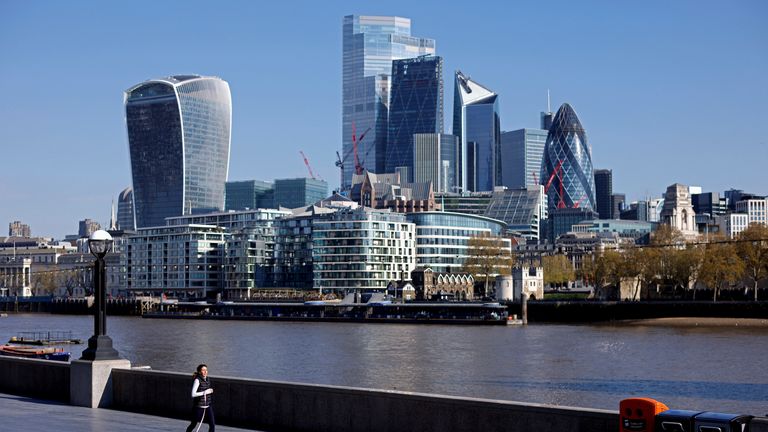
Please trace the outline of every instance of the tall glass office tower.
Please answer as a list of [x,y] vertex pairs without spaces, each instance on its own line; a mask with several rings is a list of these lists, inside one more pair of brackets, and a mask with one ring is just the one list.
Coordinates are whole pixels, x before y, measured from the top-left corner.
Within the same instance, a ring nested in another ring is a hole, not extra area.
[[492,191],[496,185],[500,185],[502,175],[501,170],[500,152],[501,140],[498,95],[489,89],[472,80],[460,71],[456,71],[455,81],[454,102],[453,134],[460,137],[466,155],[462,177],[462,182],[469,191]]
[[392,173],[399,168],[406,167],[410,178],[400,180],[412,183],[414,168],[414,135],[423,133],[438,134],[443,132],[443,85],[442,72],[443,58],[434,56],[423,56],[418,58],[397,60],[392,63],[392,85],[387,148],[385,162],[385,172]]
[[411,20],[406,18],[385,16],[364,16],[350,15],[343,18],[342,147],[342,162],[343,166],[341,181],[342,190],[349,190],[355,169],[353,146],[353,128],[357,139],[368,130],[363,140],[358,143],[358,155],[361,165],[365,168],[378,173],[384,173],[387,141],[392,65],[393,60],[416,57],[435,53],[435,43],[433,39],[411,37]]
[[150,80],[132,87],[125,92],[124,99],[132,171],[135,219],[137,228],[164,225],[167,217],[223,210],[225,186],[229,162],[231,119],[231,97],[228,83],[218,78],[193,75],[179,75]]
[[550,182],[550,188],[546,191],[548,198],[548,208],[552,210],[558,208],[579,208],[592,210],[596,209],[594,178],[590,147],[588,145],[586,133],[573,109],[569,104],[565,103],[560,108],[553,119],[552,124],[549,130],[542,163],[540,181],[545,185]]
[[501,185],[513,189],[518,189],[539,185],[538,177],[540,173],[543,153],[548,134],[547,130],[526,128],[501,133],[501,158],[502,172]]

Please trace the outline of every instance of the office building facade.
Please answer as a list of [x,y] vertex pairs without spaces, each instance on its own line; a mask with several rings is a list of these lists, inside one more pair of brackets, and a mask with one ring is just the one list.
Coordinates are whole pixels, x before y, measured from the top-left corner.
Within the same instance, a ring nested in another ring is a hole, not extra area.
[[[415,254],[417,267],[427,267],[438,273],[450,272],[459,273],[465,261],[469,256],[469,244],[470,238],[478,236],[488,236],[499,237],[503,236],[507,227],[505,223],[501,221],[481,216],[447,212],[424,212],[407,214],[408,221],[416,225],[416,249]],[[511,250],[511,241],[507,238],[501,238],[501,246],[507,250]]]
[[[342,29],[343,33],[342,47],[343,51],[342,112],[342,144],[343,166],[341,182],[342,190],[348,190],[351,186],[352,176],[356,170],[353,154],[353,134],[358,142],[358,153],[361,165],[374,172],[384,172],[388,129],[392,65],[392,61],[426,55],[435,54],[435,43],[433,39],[420,38],[411,36],[411,21],[407,18],[388,16],[366,16],[350,15],[344,17]],[[366,138],[358,140],[364,133]]]
[[225,210],[238,210],[268,208],[274,208],[274,186],[272,183],[258,180],[248,180],[244,181],[230,181],[225,184],[226,195],[225,204]]
[[134,231],[136,228],[133,206],[133,187],[127,187],[118,195],[117,216],[117,225],[120,230],[129,231]]
[[546,191],[548,198],[548,206],[550,210],[567,208],[596,209],[593,167],[591,152],[585,131],[574,110],[569,104],[565,103],[560,107],[555,116],[549,131],[544,153],[541,171],[541,181],[545,184],[552,178],[551,187]]
[[738,213],[746,214],[748,218],[747,217],[748,224],[759,223],[764,224],[768,224],[768,198],[751,198],[742,200],[736,203],[735,208]]
[[465,75],[460,71],[456,71],[454,93],[453,134],[460,137],[460,141],[466,153],[466,161],[462,164],[464,168],[463,181],[469,191],[492,191],[501,181],[501,138],[498,95]]
[[328,193],[328,184],[323,180],[308,178],[295,178],[293,179],[276,179],[274,183],[274,195],[273,199],[274,207],[278,208],[282,207],[289,208],[295,208],[309,205],[319,201],[327,197]]
[[626,195],[621,193],[616,193],[611,195],[611,210],[612,208],[610,219],[621,219],[621,213],[628,207],[626,204]]
[[613,219],[613,206],[612,199],[613,193],[612,174],[612,170],[608,169],[595,169],[594,172],[595,196],[596,200],[596,209],[601,219]]
[[218,78],[193,75],[178,75],[165,78],[150,80],[132,87],[125,92],[124,99],[132,171],[135,219],[137,227],[163,226],[166,217],[220,210],[224,210],[224,194],[229,162],[231,119],[231,97],[228,83]]
[[536,129],[526,128],[512,131],[502,132],[501,137],[501,185],[513,189],[520,189],[541,184],[539,180],[543,153],[546,142],[548,131],[543,129]]
[[438,56],[422,56],[411,59],[394,60],[392,64],[392,82],[387,145],[385,159],[385,172],[392,173],[403,167],[407,169],[408,178],[401,179],[407,182],[413,182],[414,158],[414,134],[431,133],[443,133],[443,84],[442,71],[443,59]]
[[531,241],[539,241],[542,237],[542,224],[547,218],[547,207],[546,198],[541,184],[520,189],[514,189],[498,190],[493,193],[492,198],[485,213],[486,217],[505,222],[507,226],[507,234],[524,238]]
[[458,137],[452,135],[430,133],[426,134],[413,134],[413,182],[417,183],[432,182],[435,193],[456,192],[462,189],[460,178],[461,147]]

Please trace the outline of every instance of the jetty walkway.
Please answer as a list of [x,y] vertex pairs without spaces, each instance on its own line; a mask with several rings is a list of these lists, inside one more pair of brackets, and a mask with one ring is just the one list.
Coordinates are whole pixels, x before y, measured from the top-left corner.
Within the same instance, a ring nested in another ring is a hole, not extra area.
[[[104,431],[125,432],[183,430],[188,425],[188,421],[107,409],[95,409],[69,405],[65,403],[4,394],[0,393],[0,417],[2,421],[2,430],[15,431],[72,430],[88,432]],[[247,430],[217,425],[216,430],[227,432],[247,431]],[[207,424],[203,424],[201,431],[207,431]]]

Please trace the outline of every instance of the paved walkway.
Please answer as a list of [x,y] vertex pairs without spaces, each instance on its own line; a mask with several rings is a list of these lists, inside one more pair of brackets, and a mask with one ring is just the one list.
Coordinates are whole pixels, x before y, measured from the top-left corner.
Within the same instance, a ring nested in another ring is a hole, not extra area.
[[[4,394],[0,394],[0,429],[10,431],[108,431],[112,432],[165,431],[184,431],[189,422],[180,420],[106,409],[93,409],[67,405],[62,403]],[[245,429],[217,426],[216,431],[230,432],[245,431]],[[200,432],[207,432],[207,423],[201,427]]]

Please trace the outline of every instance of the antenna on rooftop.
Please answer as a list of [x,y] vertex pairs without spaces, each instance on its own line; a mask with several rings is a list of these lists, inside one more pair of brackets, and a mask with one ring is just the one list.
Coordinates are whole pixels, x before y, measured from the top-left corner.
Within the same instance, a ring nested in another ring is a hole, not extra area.
[[550,96],[550,91],[551,90],[547,89],[547,112],[550,113],[551,113]]

